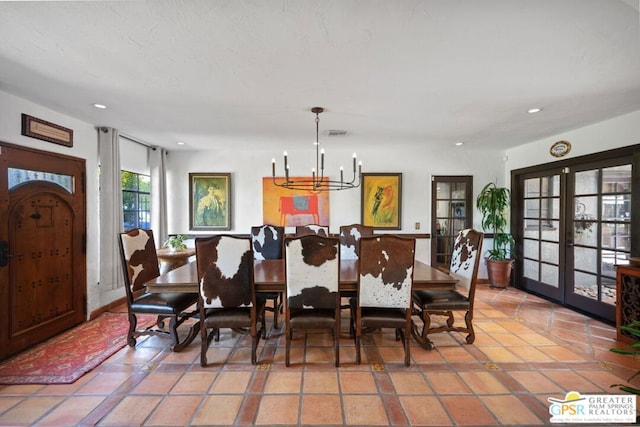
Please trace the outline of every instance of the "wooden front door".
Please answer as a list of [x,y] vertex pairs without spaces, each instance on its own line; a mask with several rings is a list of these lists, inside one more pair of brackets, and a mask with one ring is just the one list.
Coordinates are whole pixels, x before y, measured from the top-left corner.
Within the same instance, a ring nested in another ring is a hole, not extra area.
[[85,251],[86,237],[85,194],[85,160],[57,154],[30,149],[0,142],[0,284],[0,359],[5,358],[84,321],[86,317],[86,256]]

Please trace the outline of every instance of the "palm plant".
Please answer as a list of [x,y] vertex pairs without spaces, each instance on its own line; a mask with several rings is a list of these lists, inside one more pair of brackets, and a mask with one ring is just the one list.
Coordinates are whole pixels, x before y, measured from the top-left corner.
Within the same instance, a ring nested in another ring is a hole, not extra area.
[[477,209],[483,214],[482,224],[483,230],[490,230],[493,234],[493,243],[492,248],[487,251],[489,260],[505,260],[509,259],[514,242],[513,236],[506,231],[508,225],[507,216],[507,212],[510,206],[511,194],[509,188],[499,187],[492,182],[486,185],[480,192],[476,200]]

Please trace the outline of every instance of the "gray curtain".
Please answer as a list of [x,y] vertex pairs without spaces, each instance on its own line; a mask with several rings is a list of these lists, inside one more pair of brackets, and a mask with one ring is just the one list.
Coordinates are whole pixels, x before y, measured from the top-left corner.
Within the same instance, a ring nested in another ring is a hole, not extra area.
[[157,147],[154,149],[149,149],[149,156],[151,187],[151,227],[153,231],[156,244],[159,248],[168,237],[167,212],[166,171],[166,164],[167,150]]
[[123,221],[122,198],[119,133],[117,129],[102,127],[98,129],[98,141],[100,169],[100,285],[117,289],[124,286],[124,281],[120,258],[120,252],[118,242],[118,234],[124,231]]

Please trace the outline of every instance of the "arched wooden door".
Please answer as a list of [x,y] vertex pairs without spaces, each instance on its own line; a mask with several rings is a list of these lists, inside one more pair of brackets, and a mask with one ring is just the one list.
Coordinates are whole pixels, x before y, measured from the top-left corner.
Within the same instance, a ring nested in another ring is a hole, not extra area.
[[0,143],[0,283],[0,360],[84,321],[86,317],[86,267],[85,244],[86,227],[84,182],[85,168],[84,160],[56,154]]

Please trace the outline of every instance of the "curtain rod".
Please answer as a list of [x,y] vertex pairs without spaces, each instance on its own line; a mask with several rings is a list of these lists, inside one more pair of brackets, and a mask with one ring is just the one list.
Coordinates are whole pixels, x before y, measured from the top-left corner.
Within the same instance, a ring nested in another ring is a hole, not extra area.
[[130,136],[119,132],[119,136],[128,140],[151,149],[155,151],[157,147]]

